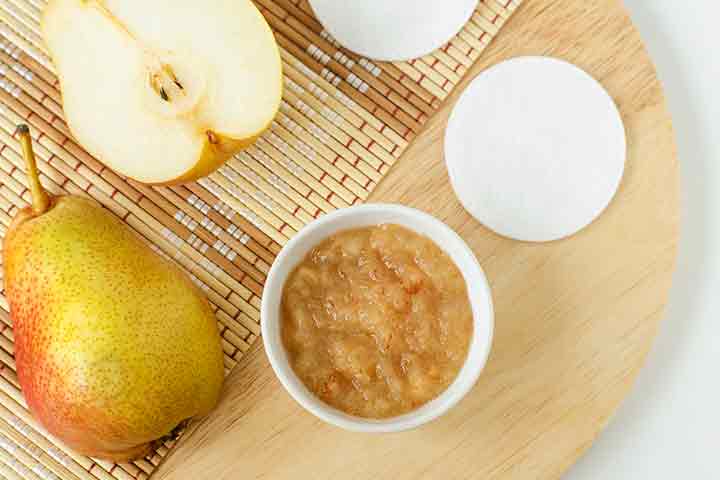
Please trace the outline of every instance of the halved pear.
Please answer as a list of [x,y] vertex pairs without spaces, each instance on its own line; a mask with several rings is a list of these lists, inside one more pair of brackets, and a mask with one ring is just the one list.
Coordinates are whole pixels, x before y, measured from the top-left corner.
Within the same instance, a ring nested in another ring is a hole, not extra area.
[[128,177],[150,184],[171,184],[194,180],[212,172],[236,152],[252,143],[270,124],[280,105],[282,90],[282,70],[278,47],[266,21],[250,0],[50,0],[43,16],[42,31],[59,75],[66,118],[72,133],[85,148],[109,167]]

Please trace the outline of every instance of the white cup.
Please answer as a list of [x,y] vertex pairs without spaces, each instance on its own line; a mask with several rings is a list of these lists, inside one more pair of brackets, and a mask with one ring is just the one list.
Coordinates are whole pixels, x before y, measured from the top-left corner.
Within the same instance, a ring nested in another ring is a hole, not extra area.
[[[362,432],[394,432],[412,429],[436,419],[458,403],[474,386],[485,365],[491,349],[494,325],[494,315],[490,288],[484,273],[472,251],[462,239],[444,223],[421,211],[395,204],[366,204],[360,206],[342,209],[326,215],[306,226],[288,242],[277,257],[267,277],[261,307],[261,324],[264,347],[274,372],[290,395],[304,408],[322,420],[348,430]],[[467,358],[455,381],[439,396],[415,410],[396,417],[375,420],[353,416],[340,411],[323,402],[307,389],[290,366],[281,338],[281,301],[284,284],[288,276],[311,249],[328,237],[340,231],[380,224],[397,224],[430,238],[450,257],[462,273],[466,283],[473,314],[474,328]]]

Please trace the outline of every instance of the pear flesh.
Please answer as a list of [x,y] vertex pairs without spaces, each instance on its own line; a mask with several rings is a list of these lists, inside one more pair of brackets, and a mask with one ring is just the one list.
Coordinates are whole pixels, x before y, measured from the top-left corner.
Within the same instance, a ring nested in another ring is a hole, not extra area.
[[66,118],[72,133],[85,148],[111,168],[126,176],[149,184],[172,184],[197,179],[213,171],[240,149],[252,143],[271,123],[280,105],[282,90],[282,70],[278,47],[268,24],[250,0],[89,0],[50,0],[43,14],[42,29],[44,38],[59,74]]
[[50,197],[40,189],[32,160],[30,178],[33,206],[19,212],[4,237],[3,254],[5,288],[13,323],[18,380],[31,413],[53,435],[81,454],[122,462],[147,455],[154,441],[167,435],[186,420],[206,415],[217,404],[224,377],[223,354],[215,317],[204,295],[181,270],[155,253],[110,212],[90,200],[75,196]]

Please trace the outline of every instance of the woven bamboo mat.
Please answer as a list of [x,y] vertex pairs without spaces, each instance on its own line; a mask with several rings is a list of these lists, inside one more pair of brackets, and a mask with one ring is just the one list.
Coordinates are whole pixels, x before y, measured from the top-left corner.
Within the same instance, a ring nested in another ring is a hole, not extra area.
[[[53,193],[86,195],[96,199],[121,218],[157,251],[177,262],[206,292],[216,313],[223,340],[227,373],[259,336],[259,308],[265,276],[282,245],[304,225],[326,212],[363,202],[523,0],[482,0],[468,25],[443,48],[423,58],[408,62],[376,63],[342,50],[316,21],[306,0],[256,0],[280,43],[285,77],[285,91],[280,113],[268,132],[253,146],[231,160],[225,167],[199,182],[176,187],[153,188],[125,180],[92,158],[72,139],[63,119],[57,79],[40,37],[38,22],[46,0],[0,0],[0,236],[4,234],[13,215],[30,202],[20,152],[12,135],[18,122],[31,124],[43,184]],[[13,357],[13,335],[4,294],[0,299],[0,479],[147,479],[174,445],[170,440],[147,459],[118,465],[77,455],[53,438],[30,417],[18,385]]]

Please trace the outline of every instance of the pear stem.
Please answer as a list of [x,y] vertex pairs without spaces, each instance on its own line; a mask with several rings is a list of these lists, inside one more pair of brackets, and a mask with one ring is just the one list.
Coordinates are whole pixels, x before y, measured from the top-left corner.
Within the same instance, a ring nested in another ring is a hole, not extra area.
[[46,191],[40,182],[38,169],[32,145],[32,139],[30,133],[29,128],[25,123],[17,126],[16,132],[18,135],[23,155],[27,168],[28,185],[31,193],[33,213],[37,216],[46,212],[50,206],[50,198]]

